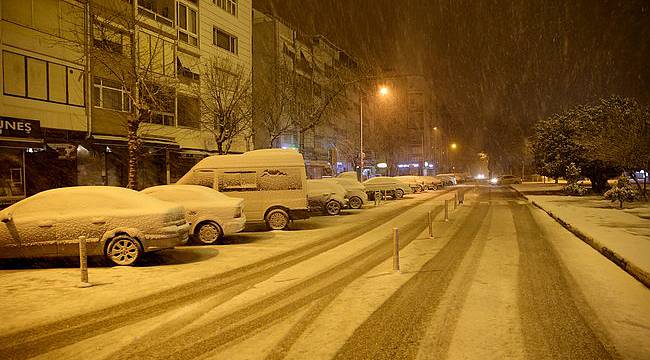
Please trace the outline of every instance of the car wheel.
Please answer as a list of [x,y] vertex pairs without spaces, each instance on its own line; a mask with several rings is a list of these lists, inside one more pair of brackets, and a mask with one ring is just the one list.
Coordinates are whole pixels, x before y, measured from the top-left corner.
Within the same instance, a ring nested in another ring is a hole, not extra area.
[[211,221],[207,221],[200,224],[197,228],[194,233],[196,242],[207,245],[214,244],[221,240],[223,236],[223,231],[220,226],[216,223]]
[[394,197],[395,199],[399,199],[403,198],[404,194],[404,191],[401,189],[396,189],[394,192]]
[[283,230],[288,226],[289,222],[289,217],[286,211],[282,209],[273,209],[266,214],[265,220],[267,225],[269,229],[274,230]]
[[354,209],[358,209],[362,208],[363,204],[363,203],[362,199],[356,196],[349,198],[349,204],[350,208]]
[[341,205],[338,201],[334,200],[331,200],[326,203],[325,209],[327,214],[330,215],[338,215],[341,211]]
[[126,235],[120,235],[112,238],[107,247],[106,255],[109,260],[116,265],[125,266],[134,264],[142,255],[142,249],[138,241],[131,237]]
[[421,185],[417,185],[415,191],[417,193],[422,192],[423,190],[422,186]]

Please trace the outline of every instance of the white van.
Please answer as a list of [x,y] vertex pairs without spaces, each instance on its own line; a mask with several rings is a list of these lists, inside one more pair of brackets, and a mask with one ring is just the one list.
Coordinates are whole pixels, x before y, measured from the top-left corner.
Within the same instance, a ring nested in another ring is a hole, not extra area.
[[291,220],[305,219],[309,218],[306,183],[306,174],[303,156],[295,150],[286,149],[260,149],[236,155],[215,155],[204,158],[179,180],[177,184],[200,185],[213,188],[230,196],[244,199],[244,212],[248,223],[265,222],[270,229],[276,230],[285,229]]

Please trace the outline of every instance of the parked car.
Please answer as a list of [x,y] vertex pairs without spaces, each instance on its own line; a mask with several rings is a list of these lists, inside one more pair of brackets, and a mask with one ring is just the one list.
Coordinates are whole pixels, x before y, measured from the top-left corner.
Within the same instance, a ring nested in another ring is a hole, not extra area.
[[424,181],[418,176],[412,175],[406,175],[402,176],[395,176],[394,178],[399,180],[409,185],[414,193],[418,193],[423,191],[426,189]]
[[184,207],[186,219],[190,227],[190,233],[195,243],[206,244],[213,244],[221,241],[223,237],[242,231],[245,225],[246,218],[243,212],[244,199],[231,197],[203,186],[193,185],[163,185],[147,188],[140,192],[164,201],[175,203]]
[[135,263],[144,253],[161,250],[184,244],[188,241],[189,229],[182,206],[159,200],[148,195],[124,188],[103,186],[81,186],[54,189],[42,192],[18,202],[0,212],[0,258],[79,256],[78,238],[84,235],[87,239],[87,255],[92,256],[104,256],[117,265],[130,265]]
[[362,208],[364,204],[368,201],[368,196],[364,185],[355,179],[343,178],[327,178],[329,179],[322,179],[326,181],[334,182],[340,185],[345,189],[346,193],[345,197],[348,201],[348,206],[353,209],[358,209]]
[[456,185],[458,183],[454,174],[438,174],[434,176],[442,181],[442,183],[446,186]]
[[216,155],[207,157],[198,162],[192,169],[179,180],[176,184],[198,185],[205,186],[234,197],[243,198],[246,204],[244,211],[247,221],[251,223],[264,222],[271,230],[278,230],[285,229],[291,220],[305,219],[310,217],[307,203],[306,174],[304,160],[301,154],[294,150],[286,149],[261,149],[234,155]]
[[307,194],[310,211],[321,211],[328,215],[336,215],[340,214],[342,208],[347,205],[347,201],[345,198],[345,189],[339,184],[324,180],[319,179],[317,180],[307,180]]
[[419,176],[417,177],[421,178],[424,183],[426,189],[429,190],[436,190],[444,186],[443,182],[438,178],[434,176]]
[[375,196],[376,192],[380,192],[390,196],[395,199],[400,199],[406,194],[412,193],[411,187],[403,182],[395,178],[389,177],[375,177],[362,182],[370,199],[373,200]]
[[343,172],[337,175],[336,178],[345,179],[353,179],[358,181],[358,176],[356,172],[352,171],[346,171],[348,172]]
[[496,185],[518,184],[522,183],[521,182],[521,178],[519,176],[511,175],[502,175],[491,179],[491,184]]

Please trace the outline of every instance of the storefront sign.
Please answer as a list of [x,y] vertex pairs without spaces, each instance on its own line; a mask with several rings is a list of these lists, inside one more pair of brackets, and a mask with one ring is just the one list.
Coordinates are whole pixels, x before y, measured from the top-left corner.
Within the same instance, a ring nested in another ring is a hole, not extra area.
[[40,121],[5,117],[0,117],[0,137],[30,138],[42,138],[42,135],[40,125]]

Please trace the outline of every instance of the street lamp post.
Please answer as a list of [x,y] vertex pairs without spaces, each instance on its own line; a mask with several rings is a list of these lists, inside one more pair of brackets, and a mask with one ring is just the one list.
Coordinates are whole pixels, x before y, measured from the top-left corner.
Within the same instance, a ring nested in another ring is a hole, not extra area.
[[[360,124],[360,139],[359,162],[360,168],[359,177],[359,181],[363,181],[364,159],[365,155],[363,149],[363,91],[359,85],[359,108],[360,110],[359,114]],[[382,97],[388,95],[389,91],[388,87],[383,86],[379,88],[379,93]]]

